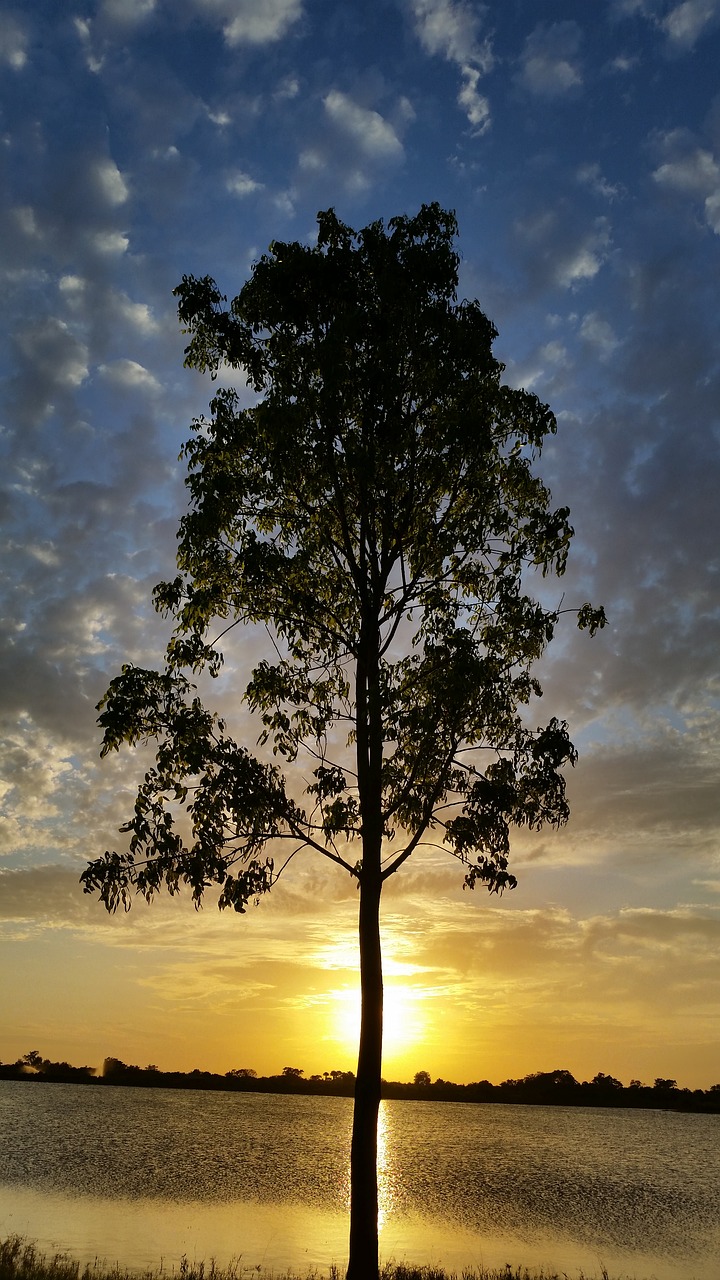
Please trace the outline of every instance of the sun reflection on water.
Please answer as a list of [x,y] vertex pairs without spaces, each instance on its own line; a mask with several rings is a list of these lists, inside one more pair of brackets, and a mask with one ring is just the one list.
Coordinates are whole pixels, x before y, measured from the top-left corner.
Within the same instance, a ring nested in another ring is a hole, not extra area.
[[378,1119],[377,1146],[378,1204],[378,1226],[381,1230],[390,1217],[394,1208],[396,1198],[393,1184],[391,1156],[391,1146],[386,1105],[381,1101]]
[[[381,1101],[378,1117],[377,1140],[378,1227],[380,1231],[387,1224],[397,1207],[397,1182],[394,1168],[392,1135],[386,1102]],[[345,1201],[348,1213],[350,1211],[351,1195],[351,1175],[350,1162],[348,1158],[345,1183]]]

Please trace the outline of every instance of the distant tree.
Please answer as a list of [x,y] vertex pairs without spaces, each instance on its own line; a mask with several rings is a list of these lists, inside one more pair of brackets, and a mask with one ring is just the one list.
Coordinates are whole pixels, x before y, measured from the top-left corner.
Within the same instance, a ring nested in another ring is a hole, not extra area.
[[125,1063],[115,1057],[106,1057],[103,1063],[102,1074],[103,1078],[106,1078],[125,1073],[132,1069]]
[[25,1065],[35,1069],[41,1069],[44,1060],[38,1050],[33,1050],[24,1055],[21,1061]]
[[603,1089],[612,1090],[621,1090],[623,1087],[621,1080],[601,1072],[593,1077],[591,1084]]
[[302,1077],[304,1073],[304,1069],[289,1066],[285,1066],[282,1071],[282,1077],[298,1079]]
[[232,1077],[244,1079],[253,1078],[257,1078],[257,1073],[254,1069],[248,1068],[239,1068],[230,1070],[225,1074],[229,1077]]
[[532,1088],[571,1088],[576,1086],[577,1082],[573,1075],[566,1069],[556,1069],[549,1072],[538,1072],[527,1075],[521,1083]]
[[661,1078],[659,1077],[654,1080],[653,1088],[659,1091],[664,1090],[673,1090],[677,1089],[677,1079]]
[[[155,588],[155,606],[176,621],[162,672],[125,666],[99,705],[104,754],[125,744],[156,743],[156,759],[138,790],[127,853],[107,852],[83,873],[85,890],[98,892],[108,909],[187,884],[197,905],[212,884],[220,885],[219,905],[241,911],[272,887],[296,851],[310,848],[341,868],[359,887],[361,1022],[351,1154],[350,1280],[369,1280],[377,1274],[377,1118],[380,1099],[383,995],[379,913],[382,886],[424,842],[442,845],[462,866],[465,885],[499,893],[517,883],[508,868],[511,826],[562,825],[568,816],[562,768],[577,758],[564,722],[533,729],[525,708],[542,690],[530,670],[553,636],[562,609],[529,593],[532,573],[563,574],[572,532],[566,507],[556,508],[532,465],[557,425],[550,409],[531,394],[505,386],[491,348],[497,332],[475,301],[458,302],[455,216],[434,204],[355,233],[330,211],[318,215],[318,243],[273,243],[229,307],[212,279],[185,277],[177,290],[180,319],[190,336],[185,364],[213,376],[232,367],[261,399],[246,409],[225,378],[183,452],[189,466],[190,509],[180,525],[177,578]],[[232,739],[223,720],[204,707],[189,677],[202,670],[217,675],[222,661],[218,640],[237,624],[263,624],[271,638],[246,687],[245,700],[261,721],[261,742],[290,763],[302,753],[311,775],[303,795],[293,792],[279,768]],[[605,621],[602,612],[582,604],[576,620],[592,632]]]
[[421,1070],[415,1073],[413,1082],[417,1086],[425,1087],[431,1085],[431,1077],[429,1073]]

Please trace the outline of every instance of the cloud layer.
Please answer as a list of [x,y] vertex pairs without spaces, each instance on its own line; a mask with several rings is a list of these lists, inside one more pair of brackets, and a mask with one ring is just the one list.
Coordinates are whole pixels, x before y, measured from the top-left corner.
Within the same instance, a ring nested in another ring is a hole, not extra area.
[[[15,1057],[36,1043],[51,1056],[93,1062],[106,1054],[161,1061],[152,1037],[162,1027],[170,1065],[229,1067],[251,1043],[225,1027],[264,1018],[268,1030],[254,1066],[271,1071],[302,1052],[302,1019],[313,1009],[322,1068],[352,1065],[352,1051],[333,1028],[353,989],[355,897],[309,859],[253,917],[239,924],[166,904],[111,922],[76,886],[84,861],[116,843],[142,763],[130,754],[99,763],[95,705],[122,661],[157,662],[167,635],[149,604],[153,583],[173,573],[176,526],[185,504],[179,447],[213,390],[186,370],[171,290],[185,273],[212,274],[231,295],[272,239],[313,240],[317,209],[332,206],[355,227],[438,200],[459,214],[462,296],[476,297],[501,331],[496,347],[510,383],[532,389],[557,412],[559,429],[540,464],[559,504],[569,504],[577,537],[565,582],[537,586],[572,608],[588,599],[604,603],[611,625],[593,640],[562,627],[540,673],[546,692],[533,717],[567,716],[582,752],[570,785],[573,819],[565,833],[517,838],[514,855],[522,885],[499,908],[460,892],[455,869],[425,850],[391,888],[387,910],[389,981],[398,1002],[405,991],[419,1066],[458,1080],[566,1065],[576,1073],[678,1077],[690,1084],[713,1084],[720,863],[717,773],[720,763],[719,604],[720,381],[717,282],[720,259],[720,7],[715,0],[607,0],[593,7],[560,3],[547,18],[455,0],[392,0],[382,5],[312,6],[289,0],[127,0],[92,0],[75,16],[56,6],[12,6],[0,12],[0,261],[6,334],[0,359],[0,592],[0,942],[11,994],[0,1031],[0,1057]],[[219,697],[236,709],[242,676],[266,641],[253,632],[238,639]],[[182,1036],[203,1017],[210,991],[223,1015],[207,1015],[208,1063],[186,1062]],[[111,984],[122,1018],[99,1023],[104,982]],[[434,1048],[441,1010],[452,1008],[454,1029]],[[26,1007],[17,993],[31,971],[34,995]],[[250,743],[256,731],[238,710]]]

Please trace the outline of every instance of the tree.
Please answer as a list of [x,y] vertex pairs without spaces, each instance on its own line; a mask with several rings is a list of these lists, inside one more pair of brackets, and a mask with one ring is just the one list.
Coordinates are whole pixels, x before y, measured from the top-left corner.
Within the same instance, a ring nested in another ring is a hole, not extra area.
[[606,1090],[622,1090],[623,1086],[621,1080],[602,1072],[600,1072],[595,1075],[590,1083],[598,1088]]
[[430,1074],[427,1071],[421,1070],[415,1073],[413,1082],[416,1086],[425,1087],[430,1086],[431,1082]]
[[[177,290],[179,315],[189,339],[185,364],[213,376],[230,365],[260,398],[243,409],[236,390],[222,385],[184,447],[191,505],[179,528],[178,577],[155,588],[155,607],[175,623],[161,672],[125,665],[99,705],[104,754],[125,744],[155,743],[155,761],[139,787],[125,852],[108,851],[83,873],[85,891],[97,891],[108,909],[188,885],[197,906],[210,886],[219,885],[219,906],[241,912],[268,891],[300,848],[314,850],[351,876],[359,888],[361,1021],[351,1154],[350,1280],[377,1275],[377,1117],[380,1098],[383,994],[379,912],[382,887],[424,842],[439,844],[461,864],[465,885],[500,893],[517,882],[508,869],[510,828],[564,824],[568,815],[562,768],[577,758],[564,722],[532,730],[525,707],[542,692],[530,669],[551,639],[561,611],[529,595],[531,573],[563,573],[572,532],[567,508],[556,509],[532,465],[556,422],[549,408],[531,394],[504,386],[491,347],[497,332],[475,301],[458,302],[455,216],[434,204],[355,233],[330,210],[318,215],[318,243],[273,243],[229,307],[212,279],[185,277]],[[220,639],[239,624],[265,624],[275,652],[255,666],[244,694],[275,761],[233,740],[223,719],[205,707],[190,676],[221,670]],[[293,793],[276,759],[294,762],[302,752],[312,772],[304,794]],[[576,619],[592,632],[604,621],[602,612],[583,604]]]

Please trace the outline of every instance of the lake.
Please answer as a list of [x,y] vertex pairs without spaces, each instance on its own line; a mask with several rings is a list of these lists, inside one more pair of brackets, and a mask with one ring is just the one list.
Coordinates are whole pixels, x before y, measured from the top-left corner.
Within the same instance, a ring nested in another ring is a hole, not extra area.
[[[177,1268],[181,1257],[225,1263],[239,1257],[241,1270],[306,1273],[344,1263],[347,1245],[348,1165],[352,1102],[348,1099],[0,1081],[0,1236],[18,1233],[38,1241],[46,1251],[65,1250],[85,1262],[97,1258],[139,1270],[149,1267]],[[525,1264],[569,1273],[627,1275],[665,1280],[717,1280],[720,1251],[720,1116],[632,1110],[392,1101],[382,1103],[380,1135],[381,1254],[384,1259],[441,1264],[451,1270]]]

